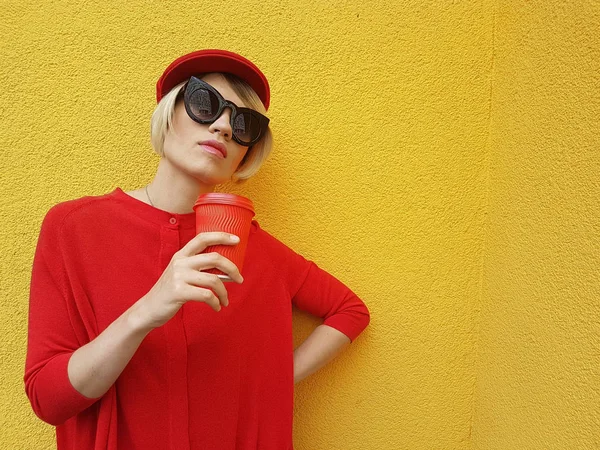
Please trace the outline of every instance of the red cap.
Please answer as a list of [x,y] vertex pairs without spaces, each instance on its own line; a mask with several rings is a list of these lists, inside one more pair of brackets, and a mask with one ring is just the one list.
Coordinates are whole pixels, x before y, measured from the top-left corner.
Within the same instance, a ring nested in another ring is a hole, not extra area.
[[267,110],[269,106],[270,96],[270,89],[267,79],[257,66],[243,56],[229,51],[216,49],[205,49],[186,54],[178,58],[167,67],[157,82],[156,87],[156,93],[157,103],[176,85],[194,75],[207,72],[226,72],[236,75],[247,82],[258,95]]

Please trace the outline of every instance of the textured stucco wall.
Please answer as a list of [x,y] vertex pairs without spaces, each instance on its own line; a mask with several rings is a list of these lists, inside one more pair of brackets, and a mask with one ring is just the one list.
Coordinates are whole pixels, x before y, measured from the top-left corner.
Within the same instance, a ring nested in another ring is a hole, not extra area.
[[[276,140],[274,154],[258,175],[243,188],[222,187],[254,198],[263,227],[346,282],[367,302],[373,316],[369,329],[337,360],[296,387],[295,440],[297,449],[469,449],[475,375],[474,310],[479,299],[486,202],[486,154],[490,105],[492,0],[475,2],[301,1],[125,2],[29,2],[3,1],[0,80],[2,188],[0,250],[2,257],[1,345],[0,440],[3,448],[53,449],[53,428],[40,422],[32,413],[23,392],[22,375],[25,354],[28,287],[33,253],[42,217],[52,204],[84,195],[106,193],[117,185],[130,190],[149,181],[158,162],[149,149],[149,119],[154,106],[154,83],[166,65],[177,55],[202,47],[225,47],[255,60],[271,80],[273,102],[269,111]],[[297,344],[320,322],[299,312],[295,317],[295,340]]]
[[484,450],[526,449],[531,450],[575,450],[600,449],[600,128],[600,3],[596,1],[563,2],[559,1],[499,2],[495,30],[492,117],[490,127],[490,192],[489,225],[486,238],[484,282],[482,301],[474,431],[474,448]]

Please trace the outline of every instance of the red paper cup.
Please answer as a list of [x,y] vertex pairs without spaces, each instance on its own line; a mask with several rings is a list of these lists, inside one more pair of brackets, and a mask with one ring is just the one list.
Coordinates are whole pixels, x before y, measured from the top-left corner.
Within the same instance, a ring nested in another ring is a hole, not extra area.
[[[202,253],[216,252],[230,260],[236,265],[241,273],[243,268],[244,259],[252,220],[255,214],[253,203],[250,199],[233,194],[223,193],[207,193],[199,196],[193,208],[196,214],[196,233],[220,231],[237,235],[240,239],[239,244],[229,245],[215,245],[207,247]],[[224,281],[233,281],[228,275],[216,268],[203,270],[208,273],[216,274]]]

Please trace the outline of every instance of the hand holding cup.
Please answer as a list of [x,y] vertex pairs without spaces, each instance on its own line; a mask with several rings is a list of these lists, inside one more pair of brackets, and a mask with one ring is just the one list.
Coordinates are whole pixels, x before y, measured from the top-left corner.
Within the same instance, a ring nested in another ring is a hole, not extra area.
[[202,270],[217,268],[235,282],[242,283],[243,279],[238,268],[233,262],[217,252],[200,253],[212,246],[236,246],[240,241],[238,237],[226,232],[206,232],[199,234],[192,239],[181,249],[174,254],[169,264],[159,279],[149,292],[140,301],[140,314],[145,327],[152,329],[161,326],[171,319],[187,301],[197,301],[206,303],[217,312],[221,310],[221,306],[228,306],[229,302],[227,291],[221,279],[215,275]]

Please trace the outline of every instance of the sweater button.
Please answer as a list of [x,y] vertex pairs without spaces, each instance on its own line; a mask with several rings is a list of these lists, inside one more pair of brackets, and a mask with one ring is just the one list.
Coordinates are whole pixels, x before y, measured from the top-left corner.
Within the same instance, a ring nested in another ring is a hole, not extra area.
[[169,221],[170,223],[174,225],[175,224],[177,223],[177,219],[175,217],[171,217]]

